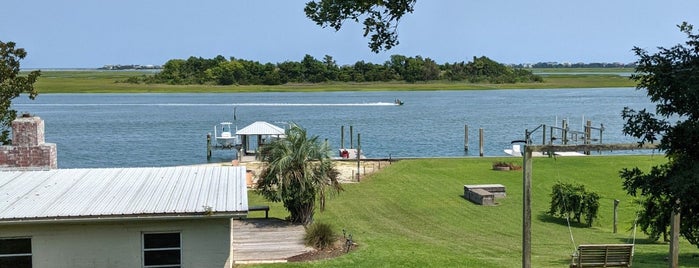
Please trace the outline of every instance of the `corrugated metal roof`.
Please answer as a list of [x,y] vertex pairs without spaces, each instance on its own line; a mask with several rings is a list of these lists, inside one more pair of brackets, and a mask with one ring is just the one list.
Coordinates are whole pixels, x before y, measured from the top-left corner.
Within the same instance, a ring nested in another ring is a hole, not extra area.
[[264,121],[257,121],[252,124],[245,127],[237,131],[235,135],[285,135],[285,130],[279,127]]
[[24,221],[54,219],[130,217],[181,216],[186,215],[221,214],[228,215],[244,213],[248,210],[247,190],[245,182],[246,169],[242,166],[184,166],[179,167],[127,168],[91,169],[59,169],[43,171],[16,171],[0,172],[0,222]]

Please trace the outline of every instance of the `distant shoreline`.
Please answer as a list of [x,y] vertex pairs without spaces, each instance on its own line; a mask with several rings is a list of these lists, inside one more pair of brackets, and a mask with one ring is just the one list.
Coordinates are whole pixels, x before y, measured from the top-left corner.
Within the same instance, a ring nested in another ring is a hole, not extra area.
[[536,69],[537,72],[543,72],[544,82],[536,82],[507,84],[473,83],[461,81],[441,81],[410,83],[398,81],[386,82],[351,83],[338,82],[318,83],[292,83],[272,86],[260,85],[231,85],[227,86],[205,85],[181,85],[130,83],[125,82],[128,78],[149,75],[157,70],[152,69],[136,70],[114,70],[80,69],[41,69],[42,73],[35,85],[40,94],[55,93],[248,93],[271,92],[322,92],[345,91],[418,91],[524,89],[600,88],[629,87],[637,86],[628,76],[634,70],[626,68],[556,68]]

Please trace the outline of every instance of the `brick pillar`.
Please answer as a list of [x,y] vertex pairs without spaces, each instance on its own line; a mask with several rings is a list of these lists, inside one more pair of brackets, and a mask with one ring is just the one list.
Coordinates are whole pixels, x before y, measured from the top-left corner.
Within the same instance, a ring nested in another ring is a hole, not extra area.
[[50,169],[57,168],[57,155],[56,144],[52,143],[45,143],[44,128],[44,123],[42,119],[25,114],[18,118],[12,122],[12,146],[0,146],[0,169]]
[[45,140],[44,131],[44,121],[38,117],[32,117],[25,114],[18,118],[13,121],[12,124],[13,133],[12,144],[14,146],[36,146],[44,144]]

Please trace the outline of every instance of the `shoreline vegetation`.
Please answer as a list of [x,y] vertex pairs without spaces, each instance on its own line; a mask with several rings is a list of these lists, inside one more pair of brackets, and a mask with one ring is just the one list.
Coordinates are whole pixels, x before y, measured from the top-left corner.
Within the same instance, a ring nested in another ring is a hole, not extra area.
[[509,89],[550,89],[583,88],[634,87],[637,85],[627,75],[634,72],[634,68],[539,68],[530,70],[543,78],[543,82],[509,83],[472,83],[465,81],[453,81],[443,80],[411,83],[399,81],[383,82],[334,82],[312,83],[290,83],[279,85],[186,85],[131,83],[122,82],[131,77],[154,76],[154,71],[134,71],[86,70],[44,70],[35,85],[40,94],[55,93],[205,93],[243,93],[266,92],[321,92],[344,91],[427,91],[450,90],[486,90]]

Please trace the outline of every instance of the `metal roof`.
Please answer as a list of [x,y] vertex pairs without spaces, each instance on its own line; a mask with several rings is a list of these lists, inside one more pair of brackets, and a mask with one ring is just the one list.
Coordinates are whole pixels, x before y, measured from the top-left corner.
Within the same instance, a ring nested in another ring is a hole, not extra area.
[[284,129],[267,122],[261,121],[257,121],[252,124],[245,127],[237,131],[235,135],[284,135],[285,131]]
[[12,171],[0,172],[0,223],[49,220],[90,219],[167,217],[244,215],[248,209],[247,190],[245,182],[246,169],[242,166],[184,166],[179,167],[125,168],[87,169],[60,169],[41,171]]

